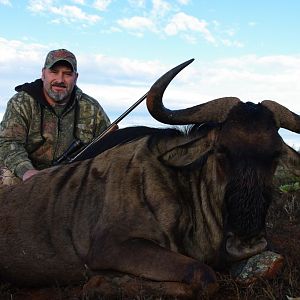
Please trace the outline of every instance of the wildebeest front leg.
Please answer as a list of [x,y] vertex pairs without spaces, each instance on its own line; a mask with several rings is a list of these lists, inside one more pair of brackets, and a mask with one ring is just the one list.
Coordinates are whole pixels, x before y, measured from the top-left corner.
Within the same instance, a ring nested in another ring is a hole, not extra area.
[[94,243],[89,252],[87,262],[87,266],[93,271],[113,270],[143,278],[156,281],[179,282],[190,284],[195,288],[200,289],[206,292],[212,292],[216,290],[218,286],[214,271],[208,266],[182,254],[174,252],[160,246],[154,242],[143,239],[130,239],[107,249],[102,249],[98,243]]
[[90,300],[100,296],[109,299],[137,299],[137,295],[143,299],[149,296],[161,299],[162,296],[179,299],[197,299],[197,293],[203,300],[203,296],[202,292],[198,292],[198,289],[192,287],[188,284],[179,282],[160,282],[148,280],[138,277],[121,274],[105,272],[105,275],[100,274],[91,277],[87,283],[83,287],[83,296]]

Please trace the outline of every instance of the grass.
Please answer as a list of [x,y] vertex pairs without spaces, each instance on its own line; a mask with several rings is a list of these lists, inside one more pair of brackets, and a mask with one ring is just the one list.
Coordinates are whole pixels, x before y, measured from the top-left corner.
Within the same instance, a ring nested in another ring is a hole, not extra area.
[[[275,280],[260,280],[252,286],[244,287],[237,285],[235,281],[227,274],[217,274],[219,279],[220,287],[218,293],[214,295],[213,300],[251,300],[255,299],[264,300],[292,300],[300,297],[300,202],[300,178],[286,174],[282,169],[277,174],[276,179],[277,193],[274,202],[270,208],[267,220],[267,231],[271,244],[275,251],[281,253],[285,258],[285,265],[281,274]],[[93,298],[81,295],[81,287],[56,287],[44,289],[19,289],[7,283],[0,284],[0,300],[106,300],[98,295]],[[155,300],[153,299],[164,300],[168,298],[160,297],[143,296],[142,294],[130,299],[143,300]],[[121,297],[117,299],[127,299]]]

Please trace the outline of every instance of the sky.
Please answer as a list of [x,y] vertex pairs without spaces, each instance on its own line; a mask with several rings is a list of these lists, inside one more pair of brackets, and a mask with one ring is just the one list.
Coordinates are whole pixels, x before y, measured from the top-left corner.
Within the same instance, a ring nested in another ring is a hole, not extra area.
[[[77,56],[79,77],[77,83],[83,91],[97,99],[107,113],[112,122],[147,92],[153,83],[168,70],[185,61],[194,58],[194,62],[177,75],[164,93],[164,105],[171,109],[185,108],[225,96],[232,96],[256,103],[266,99],[274,100],[300,115],[300,0],[254,0],[250,1],[234,0],[46,0],[0,0],[0,120],[5,110],[7,101],[15,94],[14,87],[25,82],[31,82],[40,77],[46,55],[50,50],[64,48],[73,52]],[[120,127],[136,125],[164,126],[151,118],[143,101],[139,106],[119,123]],[[280,133],[287,144],[300,150],[300,135],[280,128]]]

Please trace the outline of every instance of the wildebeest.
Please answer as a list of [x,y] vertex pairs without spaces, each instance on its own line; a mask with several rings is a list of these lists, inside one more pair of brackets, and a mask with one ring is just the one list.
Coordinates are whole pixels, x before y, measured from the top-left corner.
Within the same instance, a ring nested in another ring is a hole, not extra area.
[[[172,129],[146,129],[143,135],[138,133],[132,140],[116,145],[93,158],[45,170],[23,183],[0,191],[0,277],[20,285],[41,285],[77,283],[85,280],[86,271],[103,274],[128,275],[158,286],[164,282],[167,289],[186,295],[199,289],[215,289],[216,277],[212,268],[250,257],[265,250],[268,246],[265,234],[265,220],[272,196],[272,180],[279,160],[294,162],[293,168],[299,170],[300,161],[299,154],[284,143],[278,132],[280,127],[300,133],[300,116],[273,101],[264,101],[258,104],[244,103],[233,97],[221,98],[183,110],[168,110],[162,103],[163,92],[176,74],[192,61],[188,61],[169,71],[152,86],[147,96],[147,106],[153,117],[161,122],[174,125],[195,124],[185,133]],[[110,139],[115,138],[112,132]]]

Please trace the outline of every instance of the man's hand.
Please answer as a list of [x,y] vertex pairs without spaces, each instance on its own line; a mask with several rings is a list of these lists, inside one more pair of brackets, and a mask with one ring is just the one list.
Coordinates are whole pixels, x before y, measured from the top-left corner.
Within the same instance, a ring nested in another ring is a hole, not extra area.
[[22,179],[24,181],[28,179],[38,173],[39,171],[35,169],[31,169],[31,170],[26,171],[23,176]]

